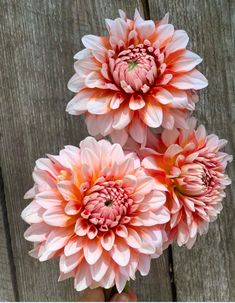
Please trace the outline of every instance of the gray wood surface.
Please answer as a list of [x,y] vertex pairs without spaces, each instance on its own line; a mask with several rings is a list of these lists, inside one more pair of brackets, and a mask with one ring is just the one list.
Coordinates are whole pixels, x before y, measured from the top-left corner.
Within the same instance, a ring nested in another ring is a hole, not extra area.
[[[73,289],[72,280],[58,283],[58,260],[41,263],[26,255],[31,246],[22,238],[26,226],[20,218],[21,211],[28,202],[23,200],[23,194],[32,184],[31,173],[36,159],[43,156],[48,152],[57,153],[64,145],[71,144],[77,145],[87,134],[83,117],[73,117],[65,113],[66,104],[72,95],[66,88],[67,82],[73,73],[73,56],[82,46],[80,40],[84,34],[105,34],[104,19],[116,17],[118,8],[123,8],[131,18],[136,7],[148,17],[159,19],[169,10],[171,22],[178,28],[186,29],[191,39],[190,47],[205,59],[200,68],[209,78],[209,87],[202,92],[195,116],[211,130],[230,141],[226,150],[233,154],[234,148],[234,58],[234,1],[212,0],[187,1],[177,0],[133,0],[129,1],[123,0],[0,0],[0,45],[1,49],[0,64],[1,68],[0,79],[1,94],[0,131],[0,164],[4,183],[5,197],[13,256],[7,252],[5,230],[1,220],[2,216],[0,207],[0,239],[4,246],[0,245],[0,296],[0,300],[13,301],[15,292],[21,301],[77,301],[79,296]],[[218,220],[212,224],[208,234],[197,241],[195,247],[190,251],[175,246],[158,259],[152,262],[151,272],[149,276],[137,279],[132,285],[140,300],[149,301],[170,301],[175,299],[193,301],[203,300],[216,301],[235,300],[235,242],[234,217],[235,213],[234,198],[234,190],[230,187],[227,192],[228,196],[224,204],[224,209]],[[234,178],[234,163],[229,168],[230,177]],[[1,260],[10,260],[11,265]],[[7,274],[1,275],[1,268]],[[13,291],[13,285],[18,289]]]
[[6,218],[7,214],[5,210],[5,204],[3,184],[0,174],[0,244],[0,297],[0,301],[15,301],[16,299],[13,286],[12,275],[10,266],[10,262],[9,249],[10,251],[9,234],[7,237],[6,231],[8,223]]

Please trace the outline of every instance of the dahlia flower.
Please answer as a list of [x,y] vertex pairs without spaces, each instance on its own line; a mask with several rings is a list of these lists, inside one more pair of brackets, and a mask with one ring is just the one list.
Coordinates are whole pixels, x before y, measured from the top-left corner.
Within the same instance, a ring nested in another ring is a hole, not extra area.
[[124,12],[120,10],[120,17],[114,20],[106,19],[106,24],[109,34],[108,38],[91,35],[86,35],[82,39],[85,48],[73,57],[77,60],[74,66],[76,74],[69,81],[68,88],[77,95],[67,104],[67,111],[74,115],[86,114],[86,121],[89,133],[93,136],[101,135],[103,136],[110,135],[114,141],[124,145],[129,134],[137,143],[145,143],[147,126],[154,128],[162,127],[168,129],[175,127],[186,127],[185,120],[189,112],[194,109],[197,98],[195,91],[207,86],[207,79],[195,68],[202,60],[198,55],[186,49],[189,38],[185,31],[174,29],[173,25],[168,23],[168,13],[159,23],[151,20],[145,21],[136,9],[134,20],[128,19]]
[[204,126],[199,126],[195,131],[196,120],[192,118],[188,121],[189,129],[185,130],[175,129],[170,131],[165,129],[161,134],[151,134],[148,139],[147,148],[141,151],[143,158],[142,165],[150,175],[154,177],[159,184],[159,188],[166,191],[167,196],[166,205],[171,214],[171,218],[166,227],[168,238],[167,245],[176,239],[179,246],[186,244],[187,248],[191,248],[195,242],[198,232],[200,235],[208,232],[209,222],[214,221],[222,209],[221,202],[225,196],[224,188],[231,183],[229,178],[225,173],[227,162],[232,160],[233,157],[219,150],[226,145],[227,141],[219,138],[213,134],[207,136]]
[[30,255],[43,261],[60,256],[60,281],[73,276],[75,288],[79,291],[89,287],[94,288],[99,286],[109,288],[115,285],[120,293],[123,289],[127,280],[134,279],[137,269],[143,275],[148,274],[151,258],[158,257],[162,252],[162,245],[164,238],[163,225],[170,220],[169,212],[165,206],[165,193],[158,190],[153,178],[147,175],[140,166],[140,161],[133,153],[125,154],[119,144],[112,144],[106,140],[96,141],[93,137],[88,137],[80,143],[80,148],[72,146],[66,146],[57,157],[48,154],[48,158],[37,159],[33,175],[35,186],[25,194],[25,198],[34,199],[22,212],[22,218],[31,225],[26,231],[24,236],[27,240],[36,243]]

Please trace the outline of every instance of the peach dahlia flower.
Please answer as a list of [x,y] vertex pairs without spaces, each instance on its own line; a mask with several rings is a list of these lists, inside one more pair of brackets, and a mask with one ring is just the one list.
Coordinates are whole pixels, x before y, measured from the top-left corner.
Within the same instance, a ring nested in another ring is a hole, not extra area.
[[197,98],[195,91],[207,87],[207,79],[195,68],[202,60],[198,55],[186,49],[189,38],[184,30],[174,30],[174,26],[168,23],[168,14],[159,23],[151,20],[145,21],[136,9],[134,20],[128,19],[123,11],[120,11],[120,18],[113,20],[107,19],[106,24],[109,34],[108,38],[91,35],[86,35],[82,39],[85,48],[74,56],[76,60],[74,67],[76,72],[69,82],[67,87],[77,95],[67,104],[67,111],[74,115],[86,114],[86,121],[89,133],[94,136],[99,135],[105,136],[111,134],[113,141],[118,142],[123,145],[129,134],[137,143],[144,143],[146,139],[146,132],[147,126],[154,128],[163,127],[170,130],[174,127],[185,127],[185,119],[189,111],[194,109]]
[[165,194],[157,189],[153,178],[147,175],[140,166],[140,161],[133,153],[125,154],[119,144],[112,144],[105,140],[97,141],[93,137],[88,137],[80,143],[80,148],[72,146],[67,146],[60,152],[59,156],[48,155],[48,159],[40,159],[36,161],[36,166],[33,173],[35,184],[33,188],[27,192],[25,197],[34,199],[22,212],[22,218],[31,225],[25,233],[25,238],[35,243],[35,247],[29,254],[43,262],[59,255],[60,259],[60,280],[74,276],[74,286],[79,291],[89,287],[94,288],[99,286],[109,288],[115,285],[120,293],[123,289],[127,280],[134,279],[137,269],[143,275],[148,274],[151,258],[158,257],[162,252],[162,246],[164,235],[162,225],[170,220],[169,212],[165,207]]
[[199,126],[195,131],[196,119],[189,119],[189,130],[164,130],[161,134],[149,136],[148,148],[142,151],[144,157],[142,164],[151,176],[155,177],[167,194],[167,200],[166,205],[170,211],[171,215],[170,221],[167,225],[166,229],[168,236],[168,244],[176,239],[179,246],[186,244],[187,248],[191,248],[195,242],[198,233],[203,235],[208,231],[209,223],[215,220],[222,209],[222,201],[225,196],[224,188],[232,182],[225,173],[227,162],[232,160],[232,156],[218,150],[226,145],[227,140],[219,140],[217,136],[213,134],[206,136],[206,132],[204,126]]

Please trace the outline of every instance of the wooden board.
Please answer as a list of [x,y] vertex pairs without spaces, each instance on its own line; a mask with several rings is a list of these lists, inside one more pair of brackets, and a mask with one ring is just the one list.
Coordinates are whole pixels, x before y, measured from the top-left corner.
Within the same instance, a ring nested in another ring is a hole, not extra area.
[[[162,16],[168,11],[170,15],[170,21],[177,29],[184,29],[188,32],[190,39],[189,47],[204,59],[199,68],[207,77],[210,85],[200,94],[200,98],[195,115],[201,123],[206,125],[208,132],[213,132],[230,141],[225,151],[234,154],[235,143],[234,112],[235,107],[234,100],[235,59],[234,44],[234,1],[209,0],[205,1],[189,1],[177,0],[163,1],[149,0],[149,9],[151,18],[156,18]],[[223,202],[224,208],[218,220],[211,224],[208,234],[198,239],[193,249],[189,251],[185,248],[180,248],[174,245],[173,250],[174,273],[177,296],[177,300],[182,301],[235,301],[235,230],[234,226],[235,206],[235,188],[230,186],[227,190],[227,199]],[[234,161],[229,167],[229,175],[234,181]]]
[[3,184],[1,176],[1,170],[0,173],[0,244],[0,281],[0,301],[4,302],[5,301],[11,302],[17,299],[15,295],[14,290],[12,278],[12,274],[13,267],[11,270],[10,264],[11,252],[11,248],[10,237],[8,231],[8,222],[5,204],[4,191]]
[[[1,100],[1,113],[0,117],[1,137],[0,147],[1,153],[1,162],[11,234],[19,297],[20,301],[78,301],[78,295],[73,289],[72,280],[58,283],[58,261],[53,261],[42,264],[28,256],[27,252],[32,246],[22,238],[27,225],[20,219],[20,213],[28,202],[23,200],[24,193],[32,184],[31,173],[36,159],[43,156],[47,153],[57,153],[66,144],[76,144],[87,135],[83,117],[72,117],[65,113],[65,107],[71,96],[66,87],[68,80],[73,75],[73,55],[82,47],[80,40],[84,34],[104,34],[104,18],[117,16],[118,8],[122,8],[132,17],[136,6],[143,12],[141,1],[71,1],[3,0],[1,4],[1,45],[3,45],[0,61],[3,71],[1,78],[2,95]],[[163,256],[155,261],[150,276],[138,280],[132,285],[141,300],[149,299],[154,300],[171,300],[171,294],[168,264],[168,259]]]

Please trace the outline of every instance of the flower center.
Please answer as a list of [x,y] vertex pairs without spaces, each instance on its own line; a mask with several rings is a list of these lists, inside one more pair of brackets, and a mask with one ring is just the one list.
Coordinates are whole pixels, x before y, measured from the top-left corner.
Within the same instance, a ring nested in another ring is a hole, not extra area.
[[155,82],[157,77],[164,72],[165,64],[163,63],[164,55],[160,53],[159,49],[151,46],[150,42],[146,39],[143,44],[139,44],[136,46],[131,45],[126,49],[120,52],[115,59],[115,53],[110,53],[109,64],[111,73],[112,73],[115,83],[120,87],[127,93],[133,93],[135,92],[146,93]]
[[125,223],[126,219],[125,217],[133,201],[134,200],[130,199],[126,191],[122,185],[122,181],[116,180],[118,181],[108,181],[96,183],[88,192],[88,194],[83,198],[84,208],[81,214],[83,218],[87,218],[89,222],[95,225],[101,231],[107,231],[111,228],[115,227],[120,223]]
[[212,178],[210,171],[202,164],[194,163],[190,164],[186,164],[182,166],[181,171],[181,175],[177,178],[176,179],[176,185],[179,191],[189,196],[199,196],[206,193],[211,186]]

